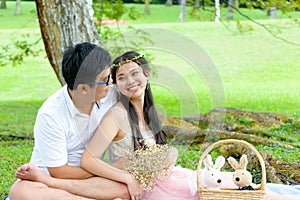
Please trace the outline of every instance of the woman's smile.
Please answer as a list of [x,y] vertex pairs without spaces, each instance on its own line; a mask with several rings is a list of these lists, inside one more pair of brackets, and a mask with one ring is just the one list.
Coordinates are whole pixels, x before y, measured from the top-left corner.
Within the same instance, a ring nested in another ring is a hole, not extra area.
[[116,77],[117,77],[117,81],[116,82],[119,89],[122,94],[132,99],[138,98],[139,99],[143,98],[145,91],[148,79],[145,75],[142,69],[137,63],[133,62],[129,62],[122,65],[118,69]]
[[136,92],[139,88],[140,84],[135,84],[137,85],[130,86],[127,90],[130,92]]

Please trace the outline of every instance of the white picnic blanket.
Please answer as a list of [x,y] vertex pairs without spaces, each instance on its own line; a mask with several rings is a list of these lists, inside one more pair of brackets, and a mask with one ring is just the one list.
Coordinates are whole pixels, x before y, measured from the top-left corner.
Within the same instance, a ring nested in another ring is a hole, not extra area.
[[299,197],[299,200],[300,200],[300,185],[287,185],[279,184],[267,183],[266,186],[267,189],[270,190],[275,193],[282,195],[292,196]]

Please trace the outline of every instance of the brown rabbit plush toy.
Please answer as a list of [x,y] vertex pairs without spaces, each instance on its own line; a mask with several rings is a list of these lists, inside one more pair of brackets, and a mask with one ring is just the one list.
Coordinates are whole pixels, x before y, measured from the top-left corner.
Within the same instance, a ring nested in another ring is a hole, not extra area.
[[237,185],[239,188],[239,190],[254,190],[252,186],[251,187],[252,180],[252,176],[250,172],[248,171],[247,171],[246,167],[248,163],[247,156],[244,154],[243,154],[240,159],[240,164],[232,157],[230,157],[227,159],[229,163],[235,170],[234,174],[233,175],[233,180],[236,186]]

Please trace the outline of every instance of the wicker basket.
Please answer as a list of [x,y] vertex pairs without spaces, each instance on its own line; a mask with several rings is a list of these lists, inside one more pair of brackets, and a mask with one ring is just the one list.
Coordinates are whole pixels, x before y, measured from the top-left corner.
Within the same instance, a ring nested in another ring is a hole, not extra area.
[[[225,140],[221,140],[215,143],[214,143],[206,149],[200,158],[198,165],[197,172],[197,182],[198,190],[200,197],[201,200],[232,200],[236,199],[243,200],[261,200],[263,199],[265,194],[266,178],[266,174],[265,165],[264,161],[259,153],[254,146],[253,146],[247,142],[242,140],[231,139],[227,139]],[[208,154],[211,151],[215,148],[224,144],[228,144],[229,143],[238,143],[248,148],[253,151],[258,158],[261,166],[262,174],[261,183],[259,187],[255,188],[255,190],[248,190],[226,189],[224,188],[220,189],[211,189],[203,188],[201,184],[201,174],[202,163],[205,158]]]

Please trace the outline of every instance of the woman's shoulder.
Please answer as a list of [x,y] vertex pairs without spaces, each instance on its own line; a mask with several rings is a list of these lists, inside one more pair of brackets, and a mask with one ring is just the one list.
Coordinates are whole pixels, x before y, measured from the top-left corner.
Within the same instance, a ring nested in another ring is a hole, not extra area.
[[128,116],[127,112],[125,108],[122,104],[123,103],[118,102],[111,108],[107,114],[107,117],[114,121],[114,122],[120,129],[125,130],[129,129],[130,125],[129,124]]
[[126,121],[128,120],[128,116],[127,111],[121,102],[118,102],[118,103],[114,105],[111,109],[111,114],[113,114],[116,119],[122,120],[126,120]]
[[127,112],[125,108],[121,102],[117,102],[110,110],[111,113],[126,114]]

